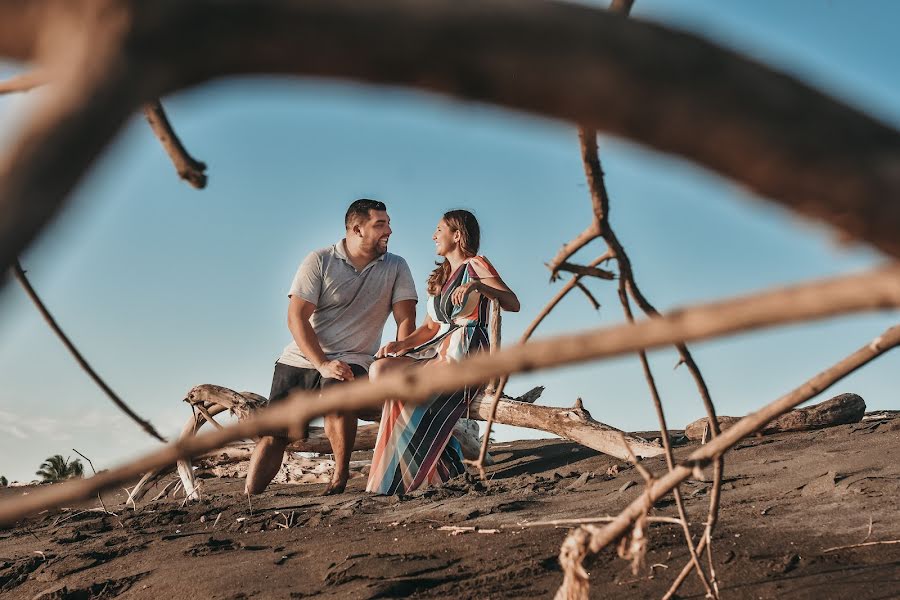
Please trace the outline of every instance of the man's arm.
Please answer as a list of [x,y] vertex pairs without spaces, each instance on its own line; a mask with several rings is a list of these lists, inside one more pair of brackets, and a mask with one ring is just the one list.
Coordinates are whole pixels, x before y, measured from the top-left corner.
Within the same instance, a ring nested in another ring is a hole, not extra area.
[[396,340],[403,340],[411,335],[415,329],[417,300],[403,300],[394,303],[392,306],[393,315],[397,326],[397,331]]
[[348,364],[337,360],[328,360],[321,347],[316,334],[311,325],[310,319],[317,306],[292,294],[288,310],[288,327],[298,347],[307,359],[320,373],[323,377],[341,380],[350,380],[354,378],[352,371]]

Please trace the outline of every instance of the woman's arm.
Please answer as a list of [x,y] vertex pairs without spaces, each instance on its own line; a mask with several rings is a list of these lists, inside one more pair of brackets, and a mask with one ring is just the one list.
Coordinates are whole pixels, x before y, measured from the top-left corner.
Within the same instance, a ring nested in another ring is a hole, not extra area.
[[420,326],[407,337],[402,340],[387,343],[376,353],[375,358],[381,358],[390,354],[401,354],[411,349],[432,339],[439,331],[440,325],[434,321],[427,315],[422,325]]
[[509,289],[500,277],[491,277],[482,279],[471,281],[456,288],[451,299],[454,305],[461,305],[468,290],[474,289],[490,299],[497,300],[503,310],[511,312],[518,312],[520,309],[520,304],[516,294]]

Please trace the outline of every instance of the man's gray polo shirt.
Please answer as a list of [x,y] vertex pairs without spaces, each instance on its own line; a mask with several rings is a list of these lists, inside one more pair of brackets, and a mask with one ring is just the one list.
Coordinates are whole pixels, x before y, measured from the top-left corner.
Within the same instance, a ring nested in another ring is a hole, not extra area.
[[[323,350],[329,360],[336,359],[368,368],[373,361],[374,354],[378,351],[384,326],[394,303],[405,300],[417,300],[415,285],[409,267],[404,259],[392,253],[385,253],[358,272],[348,260],[345,249],[345,240],[333,245],[313,252],[301,263],[288,292],[317,306],[309,320]],[[302,368],[314,368],[293,341],[284,350],[278,362]]]

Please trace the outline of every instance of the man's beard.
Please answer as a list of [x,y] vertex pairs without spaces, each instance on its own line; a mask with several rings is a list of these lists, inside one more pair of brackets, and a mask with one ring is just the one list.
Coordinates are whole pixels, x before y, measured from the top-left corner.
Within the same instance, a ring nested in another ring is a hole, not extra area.
[[374,245],[374,253],[379,256],[386,254],[388,245],[388,240],[377,240]]

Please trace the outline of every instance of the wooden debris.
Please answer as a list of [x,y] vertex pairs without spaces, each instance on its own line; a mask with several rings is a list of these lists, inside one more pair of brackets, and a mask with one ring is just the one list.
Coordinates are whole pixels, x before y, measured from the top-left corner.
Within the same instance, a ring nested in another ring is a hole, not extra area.
[[[866,407],[864,400],[856,394],[850,393],[844,393],[818,404],[788,412],[770,422],[760,433],[769,434],[793,431],[806,431],[839,425],[860,422],[863,418]],[[692,440],[701,440],[708,422],[707,418],[702,418],[691,423],[685,427],[685,436]],[[737,417],[719,416],[718,421],[721,430],[726,430],[741,419]]]

